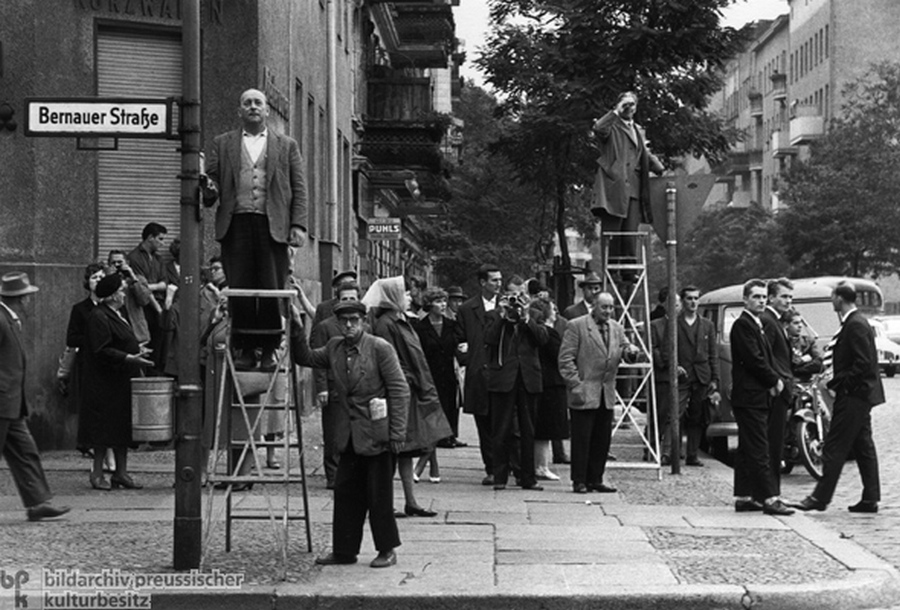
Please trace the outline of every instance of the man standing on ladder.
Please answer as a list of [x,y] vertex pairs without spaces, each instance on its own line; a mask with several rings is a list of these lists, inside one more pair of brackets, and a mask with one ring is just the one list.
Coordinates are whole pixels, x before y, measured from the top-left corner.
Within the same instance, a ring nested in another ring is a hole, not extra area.
[[[593,130],[599,149],[598,168],[593,189],[592,213],[600,220],[602,230],[613,232],[637,232],[640,223],[652,223],[649,171],[660,174],[666,169],[658,158],[649,151],[643,130],[634,120],[638,102],[637,94],[629,91],[619,95],[615,108],[593,123]],[[636,263],[636,249],[635,238],[630,237],[615,237],[611,240],[608,255],[609,259],[623,264]],[[634,279],[634,272],[625,271],[620,275],[623,282],[632,283]]]
[[[222,247],[222,260],[230,288],[283,289],[290,272],[289,247],[301,247],[307,239],[307,195],[299,146],[292,138],[268,131],[266,124],[269,110],[265,93],[249,88],[241,95],[238,110],[242,128],[217,136],[208,156],[205,176],[201,178],[204,205],[211,206],[220,201],[216,213],[215,234]],[[234,298],[230,303],[233,329],[265,330],[281,328],[281,313],[274,299]],[[256,368],[257,362],[256,348],[261,348],[260,366],[264,369],[273,369],[280,335],[240,336],[234,333],[235,366],[240,369]]]

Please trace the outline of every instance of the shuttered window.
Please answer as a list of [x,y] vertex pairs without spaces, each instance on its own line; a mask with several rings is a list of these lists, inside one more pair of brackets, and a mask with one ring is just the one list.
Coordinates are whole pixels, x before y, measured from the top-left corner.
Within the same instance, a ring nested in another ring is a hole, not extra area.
[[[98,256],[105,259],[109,250],[115,248],[129,250],[140,242],[142,229],[149,221],[158,222],[166,226],[170,240],[180,232],[180,186],[178,178],[181,162],[177,140],[118,139],[118,150],[98,152]],[[97,59],[98,97],[129,97],[162,98],[178,96],[181,90],[182,54],[180,38],[172,35],[151,33],[107,31],[100,29],[97,40]]]

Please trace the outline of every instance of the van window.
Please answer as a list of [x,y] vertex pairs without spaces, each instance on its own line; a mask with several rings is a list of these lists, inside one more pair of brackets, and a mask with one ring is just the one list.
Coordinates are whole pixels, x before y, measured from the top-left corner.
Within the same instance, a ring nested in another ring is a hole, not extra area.
[[731,328],[734,322],[741,314],[744,310],[743,304],[739,306],[725,306],[723,314],[723,320],[722,341],[726,344],[730,343],[730,334]]

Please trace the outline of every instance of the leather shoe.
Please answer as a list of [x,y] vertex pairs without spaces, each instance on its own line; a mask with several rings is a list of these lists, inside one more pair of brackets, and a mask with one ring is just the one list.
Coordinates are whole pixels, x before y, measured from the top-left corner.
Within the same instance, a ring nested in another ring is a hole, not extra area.
[[120,476],[114,474],[110,478],[110,484],[113,489],[119,488],[130,489],[142,489],[143,486],[135,482],[128,473]]
[[494,484],[494,479],[493,475],[489,475],[485,476],[481,483],[484,486],[493,486]]
[[554,456],[551,463],[558,464],[571,464],[571,459],[566,455],[560,456]]
[[505,490],[507,486],[506,484],[494,484],[492,489],[499,491]]
[[261,357],[260,364],[260,369],[264,371],[272,371],[276,369],[277,363],[277,359],[275,353],[272,351],[264,351]]
[[406,515],[411,517],[415,516],[422,517],[433,517],[437,515],[437,512],[424,509],[420,507],[416,506],[407,505],[403,508]]
[[607,461],[617,461],[617,457],[613,454],[609,453],[607,455]]
[[378,556],[370,562],[370,567],[375,568],[386,568],[395,565],[397,561],[396,553],[392,550],[388,551],[379,552]]
[[256,364],[257,364],[255,356],[252,350],[248,350],[241,353],[234,358],[234,365],[236,370],[247,370],[256,368]]
[[65,506],[57,507],[54,506],[47,501],[36,506],[27,509],[27,517],[29,521],[41,521],[46,519],[50,519],[62,516],[70,511],[70,507]]
[[803,511],[808,511],[812,510],[823,511],[826,509],[826,505],[822,502],[812,496],[808,496],[798,502],[791,505]]
[[544,487],[536,483],[529,485],[523,485],[522,488],[524,490],[539,491],[543,491]]
[[587,485],[583,483],[573,483],[573,492],[577,494],[587,494],[589,491]]
[[786,516],[794,514],[796,512],[779,499],[777,499],[771,502],[768,502],[763,505],[763,510],[764,514],[773,515]]
[[602,483],[597,484],[593,484],[589,486],[589,490],[601,493],[613,493],[617,492],[617,488],[612,487]]
[[468,447],[468,443],[463,442],[456,439],[453,439],[452,443],[454,448],[461,448]]
[[848,511],[855,513],[878,513],[878,503],[873,501],[861,501],[856,504],[852,505],[848,507]]
[[345,565],[357,563],[357,557],[354,555],[347,555],[335,553],[329,553],[329,554],[315,558],[315,563],[319,565]]
[[736,500],[734,506],[736,512],[759,512],[763,510],[763,506],[758,502],[754,500]]
[[685,463],[687,465],[685,466],[699,467],[703,467],[704,465],[702,461],[695,457],[692,457],[687,459]]
[[456,446],[452,438],[446,438],[438,441],[436,445],[439,448],[451,449]]

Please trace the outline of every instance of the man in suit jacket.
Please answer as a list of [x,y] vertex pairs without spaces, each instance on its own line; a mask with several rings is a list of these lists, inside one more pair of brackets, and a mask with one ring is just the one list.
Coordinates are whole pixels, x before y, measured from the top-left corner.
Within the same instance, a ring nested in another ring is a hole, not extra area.
[[325,346],[310,350],[298,311],[293,311],[292,348],[296,362],[305,366],[330,369],[334,377],[334,389],[339,407],[336,416],[333,443],[340,455],[334,486],[333,533],[333,552],[316,559],[317,563],[325,565],[355,563],[359,551],[367,512],[378,556],[369,564],[373,567],[387,567],[396,563],[394,548],[401,545],[393,510],[393,483],[394,455],[402,451],[406,430],[410,391],[395,351],[387,341],[364,331],[365,305],[358,301],[343,301],[334,306],[334,314],[341,327],[342,336],[331,338]]
[[32,294],[38,291],[37,287],[31,285],[26,274],[14,272],[3,275],[0,281],[0,451],[6,460],[31,522],[60,516],[70,511],[69,507],[56,507],[49,502],[52,497],[40,459],[39,451],[27,425],[28,405],[26,386],[26,360],[22,321],[23,314]]
[[[678,339],[677,343],[678,361],[679,408],[678,415],[683,421],[687,439],[685,464],[689,466],[703,466],[697,455],[706,422],[704,403],[708,398],[716,404],[719,399],[718,388],[719,382],[715,327],[711,321],[697,315],[700,295],[700,290],[694,286],[686,286],[680,291],[681,311],[678,317]],[[663,453],[668,453],[671,446],[671,436],[666,435],[663,445]]]
[[794,512],[783,503],[779,496],[778,485],[771,457],[772,448],[783,443],[783,413],[772,410],[772,398],[784,391],[785,380],[780,377],[773,367],[771,346],[765,336],[759,316],[766,306],[766,285],[762,280],[754,279],[744,284],[743,291],[745,309],[733,323],[730,334],[733,385],[732,392],[732,408],[738,428],[738,445],[734,466],[734,482],[735,508],[736,512],[761,511],[776,515],[789,515]]
[[501,298],[496,309],[486,315],[485,341],[488,346],[487,386],[490,400],[494,486],[495,490],[506,489],[511,461],[518,453],[519,459],[519,483],[522,488],[539,491],[544,489],[536,483],[534,460],[534,419],[538,399],[543,389],[539,349],[549,341],[548,328],[533,319],[526,302],[528,298],[518,292]]
[[[594,123],[593,132],[599,143],[600,153],[593,192],[592,213],[600,218],[603,231],[636,232],[640,222],[652,223],[649,172],[661,173],[664,169],[662,163],[648,150],[643,129],[633,121],[638,105],[638,97],[633,91],[620,94],[615,107]],[[610,259],[634,260],[636,248],[634,238],[616,238],[611,240],[609,253]]]
[[851,282],[842,282],[833,290],[832,299],[834,308],[841,318],[841,327],[837,335],[833,353],[833,376],[826,386],[836,394],[831,425],[825,440],[823,456],[823,477],[817,484],[812,494],[796,505],[803,510],[824,510],[831,501],[843,466],[850,451],[854,452],[863,485],[861,501],[847,508],[852,512],[877,513],[880,499],[880,485],[877,455],[872,437],[871,408],[883,403],[885,399],[878,363],[873,330],[863,314],[856,309],[856,288]]
[[[763,325],[763,329],[772,349],[773,367],[785,383],[785,390],[772,399],[772,409],[782,413],[781,422],[785,422],[793,400],[793,385],[792,350],[782,318],[792,308],[793,284],[785,277],[767,282],[767,296],[768,304],[760,316]],[[780,490],[780,473],[783,457],[784,443],[771,447],[772,467]],[[783,423],[780,438],[784,439],[784,425]],[[773,420],[773,426],[778,424]]]
[[479,293],[466,301],[460,306],[457,317],[460,346],[460,351],[464,350],[462,363],[465,368],[464,397],[464,412],[472,414],[476,424],[480,451],[486,475],[482,481],[482,485],[494,485],[494,469],[492,451],[491,421],[487,383],[487,369],[488,357],[484,329],[486,314],[497,307],[498,295],[502,286],[502,272],[493,264],[484,264],[478,269]]
[[592,491],[611,493],[617,489],[602,483],[610,444],[613,412],[616,402],[616,373],[621,360],[635,358],[639,350],[629,342],[622,326],[611,318],[614,311],[614,301],[611,293],[601,292],[592,313],[570,321],[565,330],[559,354],[559,370],[567,384],[571,423],[571,475],[574,493],[585,493]]
[[[307,235],[307,195],[299,146],[294,139],[267,130],[266,123],[269,111],[265,94],[250,88],[241,95],[238,114],[242,122],[242,128],[217,136],[209,153],[201,183],[204,188],[204,204],[210,206],[219,201],[216,212],[215,237],[220,242],[225,273],[231,288],[283,289],[290,273],[289,246],[300,247],[305,243]],[[269,329],[281,327],[280,313],[275,299],[245,299],[233,299],[231,303],[233,329]],[[279,336],[239,335],[236,331],[232,344],[243,351],[235,363],[242,368],[251,368],[256,365],[255,348],[262,348],[262,367],[274,365]]]
[[598,274],[594,272],[589,272],[583,279],[578,282],[578,286],[582,291],[583,296],[582,300],[566,308],[563,313],[563,317],[567,320],[571,320],[588,314],[596,301],[598,295],[602,290],[602,280]]

